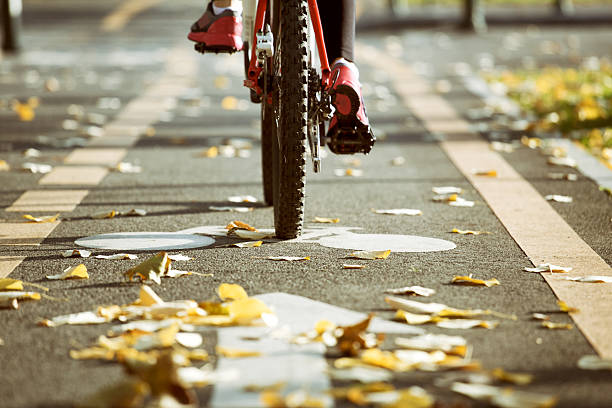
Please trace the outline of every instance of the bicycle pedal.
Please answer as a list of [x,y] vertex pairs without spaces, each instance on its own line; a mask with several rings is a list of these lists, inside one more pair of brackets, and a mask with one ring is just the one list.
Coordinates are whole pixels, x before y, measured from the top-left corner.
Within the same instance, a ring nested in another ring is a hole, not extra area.
[[360,124],[356,126],[339,123],[328,135],[327,140],[327,144],[331,151],[336,154],[352,154],[359,153],[368,154],[371,150],[376,140],[369,125]]
[[241,51],[233,47],[225,46],[221,45],[215,46],[209,46],[204,43],[196,43],[193,48],[198,52],[202,54],[211,53],[220,54],[218,53],[232,54]]

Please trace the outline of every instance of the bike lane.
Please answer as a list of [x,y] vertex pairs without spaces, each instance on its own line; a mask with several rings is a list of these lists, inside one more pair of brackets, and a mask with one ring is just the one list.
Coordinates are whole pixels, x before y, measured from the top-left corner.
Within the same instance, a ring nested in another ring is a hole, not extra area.
[[[75,239],[103,233],[146,231],[179,232],[205,230],[218,241],[209,247],[180,251],[195,259],[187,264],[190,270],[215,274],[212,278],[189,277],[163,281],[163,286],[154,288],[164,299],[207,298],[221,282],[238,282],[253,294],[284,292],[303,296],[360,312],[376,311],[383,317],[392,317],[384,302],[384,289],[415,284],[437,289],[434,301],[459,307],[486,308],[519,315],[519,322],[504,322],[491,332],[475,329],[460,333],[427,326],[426,331],[465,335],[474,347],[475,355],[489,368],[501,366],[509,370],[524,370],[536,374],[536,382],[527,389],[559,394],[563,406],[575,406],[575,401],[592,401],[592,406],[605,406],[607,397],[591,391],[609,383],[608,377],[577,371],[574,364],[579,357],[593,351],[578,331],[546,332],[528,319],[531,312],[555,309],[555,297],[538,276],[521,271],[529,263],[527,258],[486,203],[486,195],[472,187],[470,175],[461,174],[412,111],[404,106],[379,106],[380,98],[365,96],[373,123],[386,131],[388,139],[381,141],[372,155],[361,159],[361,165],[341,157],[327,157],[322,175],[309,175],[307,187],[307,226],[315,227],[309,238],[298,242],[268,243],[259,248],[227,248],[228,242],[209,231],[237,218],[263,229],[271,225],[271,210],[255,205],[254,211],[243,214],[215,213],[208,207],[228,204],[227,197],[237,194],[250,194],[261,197],[257,141],[252,140],[251,158],[202,158],[197,155],[233,135],[248,139],[256,134],[257,106],[239,107],[247,95],[240,86],[240,57],[201,57],[199,72],[191,77],[195,87],[180,95],[171,120],[155,124],[156,136],[135,140],[123,159],[143,166],[141,175],[109,174],[70,212],[71,221],[60,223],[37,250],[18,248],[27,258],[10,276],[37,282],[43,275],[82,261],[61,259],[59,250],[73,248]],[[106,329],[99,327],[36,328],[32,323],[38,318],[83,310],[100,304],[132,302],[137,294],[138,285],[124,283],[121,273],[136,263],[102,263],[96,260],[83,260],[92,272],[90,281],[63,282],[53,285],[53,295],[71,297],[70,303],[24,303],[19,311],[3,311],[3,357],[12,374],[3,385],[3,395],[12,396],[16,406],[31,406],[43,403],[69,403],[122,376],[117,366],[69,360],[67,352],[76,345],[85,346]],[[344,240],[351,234],[387,234],[422,236],[455,242],[458,247],[441,252],[393,253],[387,260],[362,262],[367,268],[353,271],[340,268],[349,250],[320,245],[318,225],[310,222],[316,216],[340,217],[339,234],[326,227],[326,235]],[[455,208],[431,201],[432,186],[453,185],[464,188],[464,196],[477,202],[474,208]],[[407,373],[396,376],[396,385],[420,384],[445,401],[464,400],[432,384],[439,374]],[[503,284],[492,288],[455,287],[448,284],[453,275],[471,274],[484,278],[497,277]],[[111,209],[128,210],[133,207],[147,208],[147,217],[88,220],[90,214]],[[371,213],[371,208],[420,208],[424,215],[413,217],[388,216]],[[271,255],[311,256],[310,262],[295,264],[272,263],[254,258]],[[363,80],[386,88],[390,82],[376,83],[378,65],[362,67]],[[471,237],[448,234],[453,227],[486,230],[490,235]],[[364,171],[361,177],[336,177],[333,170],[348,167]],[[205,335],[206,348],[212,352],[219,336],[213,331]],[[252,370],[262,373],[259,386],[272,380],[263,374],[270,366],[253,364]],[[34,378],[19,397],[14,391],[29,378]],[[210,86],[211,76],[227,83],[228,87]],[[407,164],[392,167],[391,160],[401,155]],[[198,392],[203,404],[215,388]],[[289,374],[301,368],[289,362]],[[559,391],[560,384],[572,385]],[[147,252],[135,251],[144,258]],[[89,378],[84,385],[79,378]]]

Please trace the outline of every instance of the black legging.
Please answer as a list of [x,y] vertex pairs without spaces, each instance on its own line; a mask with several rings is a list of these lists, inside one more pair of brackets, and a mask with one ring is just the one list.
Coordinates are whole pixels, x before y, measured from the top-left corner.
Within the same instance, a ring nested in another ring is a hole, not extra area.
[[327,54],[330,66],[336,58],[344,58],[349,61],[354,61],[355,21],[355,0],[319,0],[317,1],[323,29]]

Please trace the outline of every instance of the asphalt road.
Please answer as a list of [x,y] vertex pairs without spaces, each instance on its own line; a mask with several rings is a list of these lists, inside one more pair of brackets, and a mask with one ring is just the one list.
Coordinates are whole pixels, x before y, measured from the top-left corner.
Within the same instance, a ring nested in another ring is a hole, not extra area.
[[[413,114],[402,105],[383,67],[364,64],[359,65],[370,119],[380,140],[358,168],[345,157],[325,157],[321,174],[308,174],[305,223],[310,227],[315,216],[341,218],[338,226],[359,228],[356,233],[412,235],[453,241],[458,247],[447,252],[393,253],[385,261],[367,261],[365,270],[345,270],[341,267],[350,251],[307,242],[269,242],[258,248],[230,248],[222,238],[212,246],[179,251],[193,258],[184,267],[213,277],[193,276],[166,280],[155,289],[163,299],[210,299],[220,282],[240,283],[251,295],[278,292],[295,294],[345,308],[391,318],[393,314],[384,301],[384,289],[418,284],[438,291],[432,301],[462,308],[489,309],[518,315],[518,321],[502,320],[498,328],[451,331],[425,325],[427,332],[464,335],[473,346],[473,355],[485,367],[532,373],[536,380],[522,389],[558,395],[560,407],[612,407],[612,378],[609,371],[587,371],[576,368],[579,357],[595,352],[579,330],[546,330],[530,319],[531,313],[557,311],[556,298],[540,275],[521,271],[531,263],[495,215]],[[69,349],[90,344],[109,326],[68,326],[52,329],[35,326],[38,318],[88,310],[102,304],[128,304],[138,296],[139,284],[126,282],[121,273],[140,261],[82,260],[90,272],[90,280],[47,282],[43,275],[58,273],[80,261],[61,257],[62,250],[75,248],[75,239],[105,233],[146,231],[175,232],[203,226],[223,226],[236,218],[263,229],[273,226],[273,209],[259,205],[247,214],[213,213],[208,207],[228,205],[228,196],[249,194],[262,199],[258,135],[259,107],[246,102],[249,96],[242,86],[241,56],[194,55],[185,63],[195,66],[188,91],[172,99],[162,120],[153,124],[155,135],[142,136],[122,160],[142,166],[141,174],[110,173],[97,185],[87,188],[90,192],[74,211],[62,214],[62,223],[38,246],[3,245],[1,255],[27,257],[9,276],[50,287],[49,295],[71,301],[24,302],[18,310],[0,310],[0,402],[1,407],[68,406],[124,375],[118,365],[69,359]],[[26,2],[22,54],[0,58],[0,156],[16,170],[25,160],[59,165],[73,148],[53,147],[52,142],[78,134],[62,127],[69,104],[82,105],[86,112],[104,114],[108,123],[163,75],[169,50],[190,51],[185,32],[201,10],[194,2],[176,1],[160,4],[132,18],[123,30],[108,33],[98,30],[101,22],[120,2],[88,3],[68,1],[50,3]],[[449,69],[460,60],[476,68],[490,62],[516,67],[530,58],[537,63],[566,63],[568,54],[543,54],[543,43],[565,43],[569,37],[580,39],[580,55],[610,55],[609,30],[553,30],[520,27],[494,30],[482,37],[438,31],[361,34],[360,44],[375,45],[422,70],[430,81],[448,81],[452,89],[442,95],[461,113],[483,105]],[[609,264],[612,260],[610,229],[611,200],[591,180],[579,174],[577,182],[546,180],[549,169],[543,156],[525,147],[503,157],[542,194],[573,195],[573,205],[552,204],[565,221]],[[441,373],[410,372],[396,375],[392,383],[398,386],[420,385],[436,396],[442,406],[482,406],[433,383]],[[39,186],[40,175],[13,170],[0,173],[0,208],[10,207],[24,191],[59,188]],[[248,139],[253,145],[249,158],[199,158],[199,153],[230,138]],[[456,208],[431,201],[432,187],[445,185],[464,188],[464,197],[476,202],[474,208]],[[8,107],[13,97],[23,101],[32,96],[41,98],[34,121],[22,123]],[[490,288],[450,286],[454,274],[499,279],[503,284]],[[142,208],[149,213],[145,216],[90,220],[91,213]],[[418,208],[424,215],[416,217],[374,215],[371,208]],[[311,256],[310,262],[276,263],[252,257],[279,256]],[[363,169],[363,177],[336,177],[333,170],[350,167]],[[491,234],[476,236],[450,235],[451,228],[483,230]],[[98,102],[103,97],[120,98],[120,109],[103,109]],[[217,336],[214,330],[205,333],[205,347],[213,354]],[[29,147],[40,149],[43,157],[27,160],[21,153]],[[19,222],[23,213],[2,211],[3,222]],[[201,405],[207,405],[213,386],[197,390]],[[45,91],[45,82],[52,78],[59,80],[59,91]],[[402,167],[389,164],[398,155],[407,159]],[[554,313],[554,321],[572,322],[568,315]],[[513,41],[521,46],[499,47]],[[151,252],[133,251],[144,258]],[[3,243],[11,244],[4,232]]]

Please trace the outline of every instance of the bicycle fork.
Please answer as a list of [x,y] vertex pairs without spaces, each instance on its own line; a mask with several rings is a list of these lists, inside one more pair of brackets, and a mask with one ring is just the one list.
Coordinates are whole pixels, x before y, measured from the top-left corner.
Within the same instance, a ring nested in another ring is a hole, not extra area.
[[[324,122],[331,119],[333,112],[330,93],[334,86],[326,50],[318,7],[316,0],[308,0],[310,24],[316,43],[320,65],[320,75],[312,66],[309,70],[308,90],[308,138],[314,172],[320,172],[320,148],[321,143],[320,135],[324,128]],[[245,3],[245,29],[253,35],[247,39],[251,45],[249,65],[247,71],[247,78],[243,84],[259,96],[263,103],[271,103],[269,96],[264,94],[270,90],[264,85],[269,83],[270,72],[265,72],[266,61],[272,59],[274,52],[274,37],[269,25],[265,23],[268,11],[268,0],[258,0],[255,16],[252,12],[254,7],[255,0],[250,0]]]

